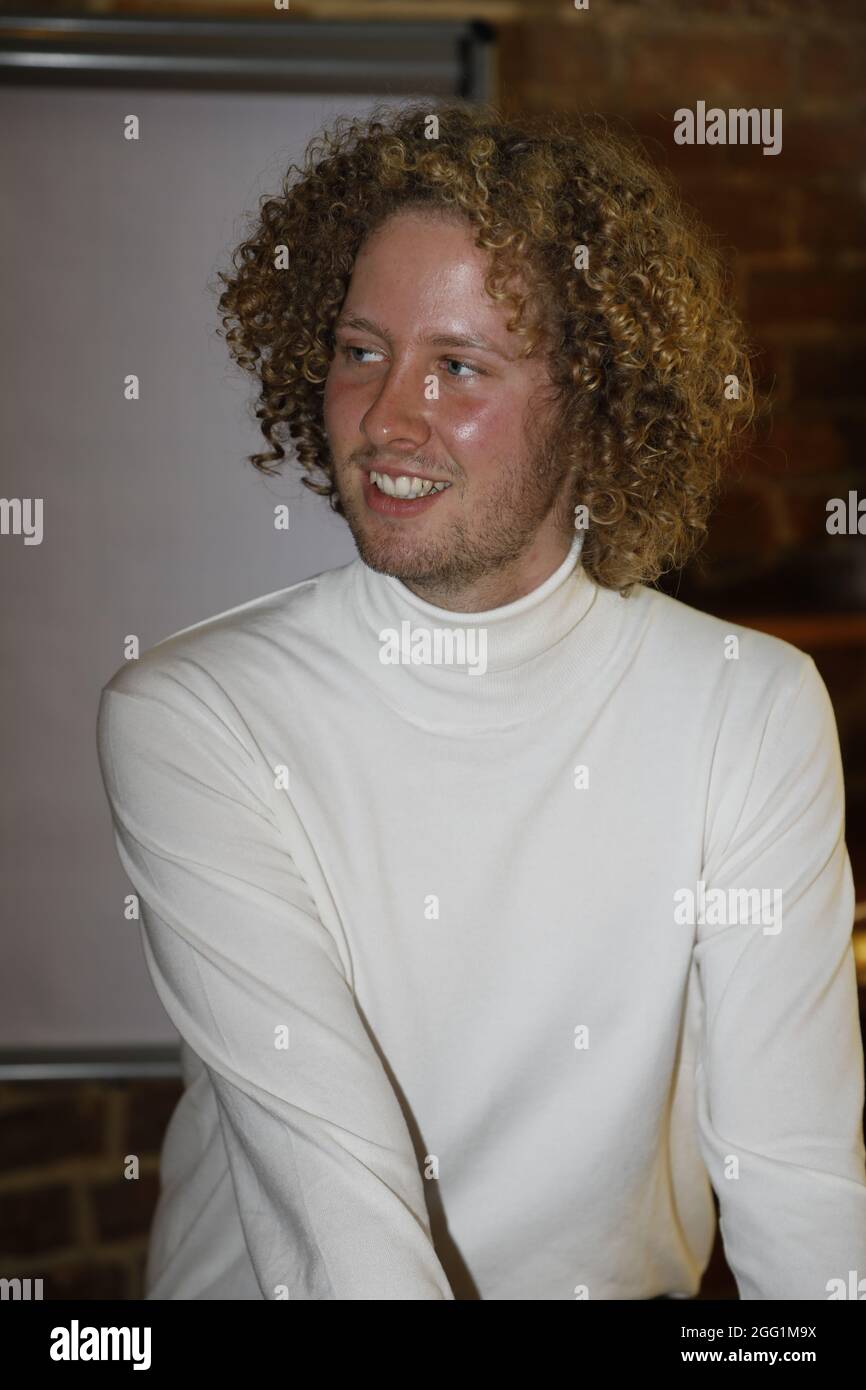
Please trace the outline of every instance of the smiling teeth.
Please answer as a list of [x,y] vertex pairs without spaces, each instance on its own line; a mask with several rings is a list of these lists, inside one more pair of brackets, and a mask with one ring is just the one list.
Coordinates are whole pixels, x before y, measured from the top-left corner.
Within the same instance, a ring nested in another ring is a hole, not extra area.
[[380,490],[387,495],[409,500],[428,495],[432,492],[439,492],[452,485],[446,482],[436,483],[431,481],[405,475],[393,478],[389,475],[381,475],[371,470],[370,479]]

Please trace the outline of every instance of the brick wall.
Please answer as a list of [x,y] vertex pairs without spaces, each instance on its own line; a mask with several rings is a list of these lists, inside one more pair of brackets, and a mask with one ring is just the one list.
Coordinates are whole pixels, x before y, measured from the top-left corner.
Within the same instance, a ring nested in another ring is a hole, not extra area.
[[[42,1278],[44,1299],[140,1299],[148,1234],[158,1190],[158,1153],[170,1115],[180,1094],[180,1082],[159,1080],[128,1082],[7,1083],[0,1086],[0,1276]],[[138,1156],[140,1177],[133,1179],[123,1176],[127,1155]]]
[[[774,401],[747,462],[744,478],[717,519],[706,557],[715,573],[705,593],[724,588],[726,575],[747,589],[753,609],[864,607],[863,540],[826,535],[826,499],[865,485],[861,441],[866,411],[862,382],[866,356],[866,80],[866,9],[863,5],[679,0],[653,4],[597,3],[585,13],[568,6],[525,6],[526,20],[502,28],[501,100],[506,110],[593,109],[627,120],[655,158],[673,171],[686,197],[718,235],[734,278],[737,297],[759,355],[756,362],[761,390]],[[675,145],[673,113],[700,100],[709,106],[782,108],[783,150],[770,157],[754,146]],[[701,580],[689,575],[688,592]]]

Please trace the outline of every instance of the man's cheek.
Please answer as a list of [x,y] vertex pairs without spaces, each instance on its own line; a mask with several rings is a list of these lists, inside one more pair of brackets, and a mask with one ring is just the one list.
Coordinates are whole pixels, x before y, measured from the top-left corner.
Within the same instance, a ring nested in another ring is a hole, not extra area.
[[497,403],[489,399],[477,399],[454,408],[453,413],[444,417],[443,424],[456,444],[466,447],[495,452],[499,452],[508,436],[511,413],[503,411],[502,402]]

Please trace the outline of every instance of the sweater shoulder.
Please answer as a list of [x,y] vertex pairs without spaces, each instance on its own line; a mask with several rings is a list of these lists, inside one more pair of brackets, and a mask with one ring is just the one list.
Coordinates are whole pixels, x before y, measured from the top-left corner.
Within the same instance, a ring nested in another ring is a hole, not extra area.
[[637,607],[645,606],[638,644],[643,658],[635,684],[655,729],[662,723],[680,748],[693,749],[692,771],[703,765],[707,774],[709,845],[732,835],[751,797],[753,805],[768,805],[774,789],[802,778],[807,768],[812,779],[823,779],[837,797],[842,783],[838,739],[832,701],[813,657],[783,639],[701,611],[656,590],[643,587]]
[[705,612],[657,590],[637,585],[638,603],[645,611],[645,632],[649,639],[654,661],[680,683],[690,680],[695,691],[706,685],[715,687],[722,676],[729,691],[734,687],[742,700],[761,702],[785,693],[792,694],[817,673],[812,657],[784,639]]
[[353,567],[360,562],[354,561],[228,609],[175,632],[153,644],[138,655],[123,662],[102,687],[103,692],[161,698],[170,703],[171,691],[183,687],[204,696],[209,686],[230,689],[241,674],[246,685],[273,668],[275,658],[302,659],[312,643],[321,643],[342,603],[346,585],[351,583]]

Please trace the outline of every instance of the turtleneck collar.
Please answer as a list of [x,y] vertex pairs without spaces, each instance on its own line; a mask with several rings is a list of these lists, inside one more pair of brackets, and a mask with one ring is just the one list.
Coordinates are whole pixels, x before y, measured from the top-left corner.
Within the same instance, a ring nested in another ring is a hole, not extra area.
[[608,648],[615,623],[601,614],[609,609],[605,591],[594,584],[579,562],[584,534],[576,532],[565,559],[545,581],[518,600],[489,610],[465,613],[445,609],[419,598],[400,579],[374,571],[359,559],[349,566],[363,641],[362,663],[385,702],[411,722],[428,728],[500,728],[540,715],[568,690],[578,689],[595,671]]
[[[390,591],[387,598],[395,617],[399,608],[402,620],[411,622],[412,634],[445,630],[465,634],[465,642],[454,642],[454,648],[463,647],[470,660],[442,666],[452,675],[463,677],[475,666],[477,673],[471,679],[477,679],[485,670],[491,672],[505,670],[530,660],[565,633],[577,616],[575,598],[583,612],[591,600],[591,586],[586,582],[578,586],[566,584],[567,579],[575,573],[582,544],[582,534],[576,532],[568,553],[556,570],[541,584],[518,600],[492,609],[466,612],[445,609],[421,599],[400,580],[392,576],[381,576]],[[486,663],[479,660],[486,646]]]

